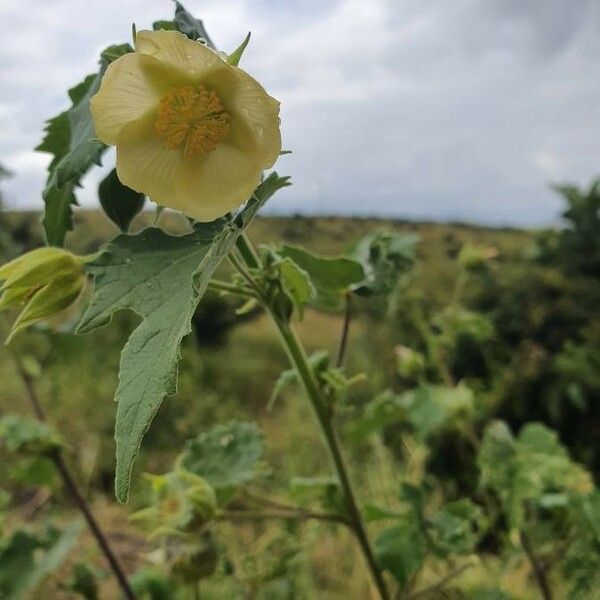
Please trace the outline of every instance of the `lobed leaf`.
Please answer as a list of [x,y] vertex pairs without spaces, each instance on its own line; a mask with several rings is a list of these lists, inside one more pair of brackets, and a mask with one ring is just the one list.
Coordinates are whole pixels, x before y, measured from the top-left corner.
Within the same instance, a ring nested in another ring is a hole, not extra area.
[[84,81],[68,91],[72,103],[72,107],[47,121],[45,137],[35,150],[51,153],[53,157],[48,168],[48,177],[43,196],[45,207],[43,222],[47,243],[54,246],[62,246],[67,232],[73,228],[72,207],[77,204],[75,189],[79,184],[81,179],[93,165],[99,165],[101,156],[107,146],[96,139],[89,104],[91,98],[99,88],[101,79],[109,64],[117,58],[133,50],[129,44],[109,46],[102,53],[98,73],[87,76]]
[[256,190],[253,196],[234,219],[222,218],[212,223],[197,223],[192,233],[182,236],[171,236],[159,229],[149,228],[136,235],[120,235],[111,242],[97,259],[87,264],[87,270],[95,277],[95,292],[78,328],[78,333],[84,333],[107,323],[117,310],[130,309],[143,319],[130,337],[121,354],[119,382],[115,398],[118,404],[116,424],[117,462],[115,486],[117,498],[123,502],[127,500],[133,463],[139,451],[142,439],[164,398],[175,393],[181,340],[191,332],[190,321],[218,265],[234,247],[236,240],[259,209],[276,190],[288,184],[288,178],[280,178],[273,172]]

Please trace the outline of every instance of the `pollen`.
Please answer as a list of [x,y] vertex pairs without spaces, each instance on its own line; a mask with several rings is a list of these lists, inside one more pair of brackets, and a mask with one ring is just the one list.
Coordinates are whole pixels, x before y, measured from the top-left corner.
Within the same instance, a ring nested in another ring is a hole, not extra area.
[[215,91],[207,86],[201,85],[186,85],[173,88],[160,99],[158,117],[155,123],[155,130],[164,143],[165,147],[171,150],[181,149],[186,158],[205,156],[215,149],[228,133],[230,125],[229,114],[225,111],[220,99]]

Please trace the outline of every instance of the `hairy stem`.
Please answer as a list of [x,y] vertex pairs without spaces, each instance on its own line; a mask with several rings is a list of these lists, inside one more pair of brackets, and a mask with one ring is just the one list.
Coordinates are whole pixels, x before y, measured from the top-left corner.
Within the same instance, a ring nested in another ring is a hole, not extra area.
[[[49,455],[57,469],[63,481],[64,486],[83,515],[89,527],[108,563],[123,593],[128,600],[136,600],[137,597],[130,586],[123,568],[112,548],[107,537],[95,517],[88,503],[80,491],[68,467],[60,450],[54,450]],[[18,355],[12,353],[16,365],[17,371],[22,381],[34,413],[37,419],[43,422],[47,421],[45,412],[40,402],[32,379],[25,369]]]

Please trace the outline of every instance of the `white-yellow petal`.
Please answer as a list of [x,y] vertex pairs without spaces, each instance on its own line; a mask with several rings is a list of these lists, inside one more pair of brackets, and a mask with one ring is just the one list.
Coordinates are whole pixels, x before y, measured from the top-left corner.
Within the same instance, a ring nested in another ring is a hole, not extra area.
[[146,194],[154,201],[163,206],[171,206],[171,201],[174,195],[175,181],[178,167],[183,160],[180,152],[166,149],[161,140],[157,138],[153,130],[152,123],[149,119],[145,119],[125,129],[122,134],[123,139],[117,147],[117,154],[116,167],[119,180],[125,185],[138,192]]
[[174,203],[169,205],[200,221],[207,222],[215,219],[238,207],[251,196],[259,182],[262,170],[244,152],[230,144],[224,143],[202,160],[187,160],[182,163],[177,173]]
[[236,84],[231,86],[226,92],[222,92],[224,103],[231,116],[231,122],[232,138],[247,152],[251,152],[254,160],[264,169],[271,167],[276,161],[281,151],[281,141],[279,111],[280,103],[269,95],[259,83],[246,73],[240,69],[232,67],[236,78]]
[[119,135],[124,127],[146,116],[151,112],[156,110],[161,97],[172,85],[166,69],[158,60],[143,54],[129,53],[111,63],[103,77],[99,91],[89,101],[97,137],[106,144],[118,144]]
[[135,44],[136,53],[150,56],[160,61],[170,70],[172,78],[177,79],[179,84],[196,83],[203,81],[209,74],[219,70],[225,70],[229,66],[213,51],[203,44],[193,41],[183,34],[176,31],[144,31],[137,32]]

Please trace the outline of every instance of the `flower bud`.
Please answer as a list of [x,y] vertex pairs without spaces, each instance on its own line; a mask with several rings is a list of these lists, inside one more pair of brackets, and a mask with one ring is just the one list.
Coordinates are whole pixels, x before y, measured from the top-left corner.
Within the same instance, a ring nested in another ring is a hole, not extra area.
[[22,307],[22,311],[13,326],[6,343],[10,341],[16,333],[37,322],[55,317],[73,304],[80,295],[86,281],[83,259],[61,248],[47,247],[29,252],[0,267],[0,310]]

